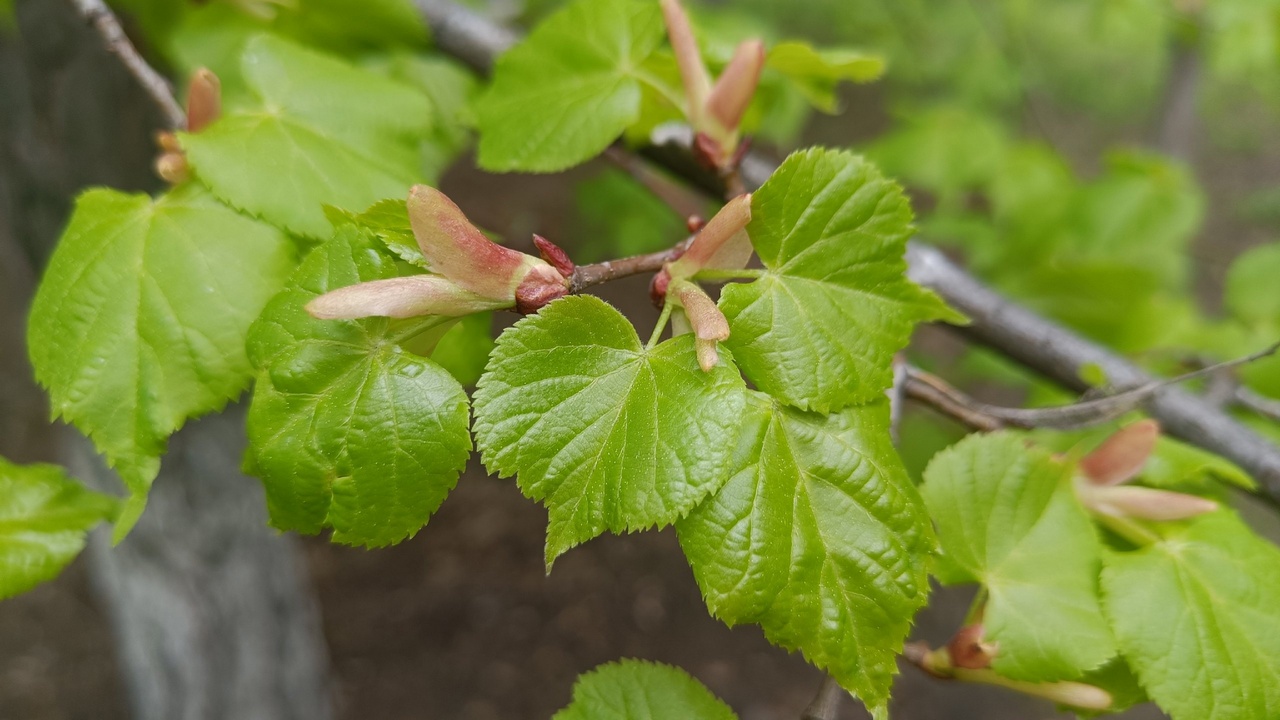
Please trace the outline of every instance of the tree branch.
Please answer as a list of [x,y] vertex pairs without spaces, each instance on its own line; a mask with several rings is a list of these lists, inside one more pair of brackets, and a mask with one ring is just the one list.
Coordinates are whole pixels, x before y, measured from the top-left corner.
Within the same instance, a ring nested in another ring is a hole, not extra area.
[[829,674],[824,677],[815,697],[802,713],[801,720],[836,720],[841,702],[847,693]]
[[591,264],[577,266],[570,277],[570,293],[576,294],[589,287],[625,277],[647,273],[654,273],[662,269],[663,265],[678,258],[686,248],[690,239],[686,239],[668,250]]
[[[1109,422],[1139,408],[1162,388],[1202,377],[1223,377],[1222,371],[1272,355],[1279,349],[1280,345],[1272,345],[1262,351],[1237,359],[1204,367],[1172,378],[1155,380],[1132,389],[1069,404],[1034,408],[1019,408],[990,405],[974,399],[933,374],[908,366],[905,389],[909,397],[933,408],[977,430],[992,431],[1007,426],[1029,429],[1042,428],[1061,430],[1077,430]],[[1257,406],[1248,405],[1236,389],[1236,402],[1261,412]],[[1252,401],[1267,400],[1255,396]]]
[[118,56],[123,64],[139,83],[161,111],[169,128],[174,130],[186,128],[186,114],[178,101],[168,80],[148,64],[128,38],[116,16],[103,0],[71,0],[75,8],[88,24],[92,25],[101,37],[107,49]]
[[[1160,380],[1119,355],[1051,321],[1012,303],[959,268],[938,250],[917,242],[909,247],[907,257],[913,279],[931,289],[973,320],[963,331],[967,337],[999,351],[1065,387],[1081,392],[1090,388],[1080,374],[1087,366],[1098,366],[1117,389],[1128,390]],[[1208,402],[1181,389],[1164,387],[1154,393],[1144,406],[1171,434],[1231,460],[1255,477],[1269,497],[1280,501],[1280,449]],[[446,0],[414,0],[433,30],[438,46],[485,73],[496,55],[509,46],[516,36],[467,9]],[[771,162],[749,153],[740,170],[747,188],[759,187],[773,170]],[[687,153],[682,160],[668,148],[645,149],[644,153],[683,177],[690,177]],[[705,179],[698,184],[705,189]]]

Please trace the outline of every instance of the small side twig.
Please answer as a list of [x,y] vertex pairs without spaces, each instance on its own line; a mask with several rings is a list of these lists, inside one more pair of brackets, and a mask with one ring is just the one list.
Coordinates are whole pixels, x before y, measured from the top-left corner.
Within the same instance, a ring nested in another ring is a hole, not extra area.
[[[1280,350],[1280,344],[1276,344],[1248,356],[1200,368],[1194,371],[1170,378],[1157,380],[1122,392],[1069,404],[1038,408],[1015,408],[992,405],[978,401],[955,388],[937,376],[914,367],[907,367],[907,382],[905,388],[908,397],[931,407],[976,430],[993,431],[1008,426],[1027,429],[1042,428],[1061,430],[1075,430],[1106,423],[1139,408],[1157,392],[1169,386],[1206,376],[1214,377],[1222,371],[1269,356]],[[1261,401],[1264,408],[1267,398],[1255,397],[1254,401]],[[1237,402],[1243,404],[1237,391]],[[1280,413],[1280,402],[1274,410]]]
[[683,218],[696,216],[705,211],[706,204],[701,195],[695,196],[684,184],[673,181],[660,172],[651,164],[642,160],[636,155],[626,150],[622,145],[615,143],[604,151],[603,157],[630,176]]
[[103,0],[71,0],[74,6],[87,23],[93,26],[102,39],[107,49],[118,56],[125,67],[135,78],[160,109],[169,128],[174,130],[186,128],[186,114],[176,97],[172,87],[167,79],[147,63],[125,33],[118,19]]
[[1236,404],[1251,411],[1274,421],[1280,422],[1280,400],[1269,398],[1255,392],[1244,386],[1237,386],[1234,391],[1233,399]]
[[689,238],[667,250],[597,263],[577,266],[570,278],[569,292],[576,294],[589,287],[625,277],[641,274],[658,272],[665,264],[678,258],[688,246]]

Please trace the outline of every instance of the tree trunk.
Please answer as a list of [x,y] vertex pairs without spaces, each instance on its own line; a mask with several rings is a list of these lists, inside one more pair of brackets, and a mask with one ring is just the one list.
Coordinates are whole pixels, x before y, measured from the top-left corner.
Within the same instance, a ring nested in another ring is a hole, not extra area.
[[[237,469],[244,446],[243,409],[235,406],[226,413],[194,422],[174,437],[144,517],[126,541],[112,549],[106,533],[96,533],[88,550],[94,586],[113,627],[126,688],[137,720],[325,720],[331,716],[326,652],[303,559],[294,540],[268,529],[262,489]],[[22,324],[34,282],[64,225],[75,194],[89,185],[107,185],[128,190],[154,190],[152,132],[161,125],[156,110],[65,0],[17,0],[18,36],[0,36],[0,280],[3,286],[0,331],[6,350],[0,354],[0,446],[17,461],[46,460],[56,444],[76,477],[99,487],[119,489],[119,480],[102,465],[88,442],[70,429],[56,439],[49,434],[43,397],[33,388],[24,358]]]

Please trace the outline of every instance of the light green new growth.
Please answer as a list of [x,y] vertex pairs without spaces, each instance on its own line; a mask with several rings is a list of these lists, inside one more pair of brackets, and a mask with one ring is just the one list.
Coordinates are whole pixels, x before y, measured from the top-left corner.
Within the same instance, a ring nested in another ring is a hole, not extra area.
[[1000,674],[1017,680],[1042,681],[1076,679],[1114,656],[1116,649],[1099,600],[1100,546],[1093,525],[1076,498],[1072,483],[1073,467],[1009,432],[982,436],[973,435],[937,455],[925,470],[922,492],[937,527],[943,551],[943,580],[950,583],[981,582],[988,596],[982,618],[988,640],[999,645],[992,667]]
[[640,660],[627,659],[618,662],[608,663],[580,676],[574,687],[572,703],[556,714],[552,720],[738,720],[732,710],[696,680],[678,668]]
[[862,158],[846,152],[814,149],[792,154],[752,198],[752,219],[747,232],[768,272],[751,284],[729,284],[723,291],[720,303],[733,331],[727,343],[745,374],[761,390],[799,408],[826,412],[875,400],[892,384],[892,356],[904,347],[918,322],[939,318],[961,320],[935,296],[906,279],[903,255],[911,230],[911,210],[901,190]]
[[53,578],[81,552],[87,531],[102,521],[110,521],[116,514],[121,504],[114,498],[87,490],[71,478],[58,466],[42,464],[19,466],[0,458],[0,600],[14,596]]
[[281,294],[272,300],[250,333],[250,354],[259,374],[246,424],[250,443],[246,468],[263,479],[274,526],[312,534],[332,526],[334,542],[375,547],[393,544],[413,535],[427,522],[455,484],[471,449],[466,395],[457,380],[438,364],[404,349],[401,345],[453,319],[428,317],[396,322],[383,318],[344,321],[314,320],[302,307],[322,293],[359,282],[411,274],[416,271],[393,259],[366,230],[345,224],[331,241],[312,251]]
[[229,204],[296,233],[315,238],[328,237],[330,229],[322,207],[327,204],[350,210],[361,210],[384,198],[400,196],[422,176],[418,144],[429,134],[432,108],[425,95],[412,87],[273,36],[262,35],[248,42],[240,62],[247,83],[261,101],[260,109],[231,114],[199,133],[181,135],[183,146],[198,178]]
[[248,385],[252,372],[243,344],[250,325],[293,268],[293,245],[276,229],[232,211],[190,183],[156,199],[101,188],[82,194],[33,301],[28,341],[36,377],[50,392],[53,411],[85,433],[120,475],[132,495],[116,525],[117,540],[127,533],[143,510],[148,490],[157,473],[168,437],[188,419],[221,408]]
[[835,113],[839,110],[836,91],[841,81],[864,83],[879,79],[885,71],[885,61],[882,57],[854,50],[830,48],[818,50],[806,42],[790,41],[780,43],[770,48],[767,58],[767,67],[777,70],[791,80],[810,103],[825,113]]
[[1258,537],[1230,511],[1221,511],[1196,519],[1183,528],[1169,533],[1163,541],[1134,552],[1107,552],[1102,579],[1106,609],[1120,648],[1151,697],[1176,720],[1251,720],[1280,717],[1280,549]]
[[888,407],[886,400],[826,416],[791,409],[759,393],[751,393],[726,485],[678,524],[679,538],[711,611],[729,624],[759,623],[772,642],[799,651],[874,708],[886,704],[899,653],[915,612],[926,603],[927,585],[924,556],[932,549],[932,534],[923,506],[890,441]]
[[614,308],[591,296],[571,296],[556,301],[502,333],[475,394],[475,436],[487,469],[503,477],[516,475],[521,491],[550,509],[546,551],[548,567],[561,553],[606,531],[617,533],[671,525],[718,488],[726,480],[725,463],[736,442],[745,386],[726,354],[709,373],[699,369],[692,336],[682,336],[645,349],[630,322]]
[[597,155],[639,118],[641,102],[641,66],[665,36],[658,3],[639,0],[576,0],[539,24],[524,41],[500,57],[495,65],[493,81],[477,107],[480,137],[478,162],[485,169],[495,171],[553,172],[579,164]]

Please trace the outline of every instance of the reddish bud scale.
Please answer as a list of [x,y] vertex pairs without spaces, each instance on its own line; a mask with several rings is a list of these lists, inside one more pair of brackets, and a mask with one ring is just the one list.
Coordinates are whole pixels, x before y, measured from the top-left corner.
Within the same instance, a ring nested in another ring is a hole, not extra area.
[[1080,461],[1080,470],[1092,483],[1106,486],[1120,484],[1138,476],[1153,451],[1159,435],[1159,426],[1156,421],[1148,419],[1134,423],[1116,432]]
[[565,251],[557,245],[537,234],[533,234],[533,241],[539,252],[541,257],[565,277],[572,275],[576,267]]
[[194,72],[189,84],[187,102],[187,130],[194,133],[202,130],[221,116],[221,83],[216,74],[206,68],[200,68]]
[[980,624],[972,624],[961,628],[948,643],[947,650],[953,665],[957,667],[972,669],[980,669],[989,667],[996,653],[996,646],[983,640],[984,626]]
[[568,294],[568,283],[554,268],[547,266],[535,266],[528,273],[515,292],[515,311],[523,315],[533,314],[551,302]]
[[665,267],[656,274],[651,281],[649,291],[651,300],[654,306],[661,309],[665,303],[668,290],[671,279],[669,271]]
[[407,205],[413,232],[431,269],[476,294],[494,298],[513,298],[516,288],[522,283],[529,268],[539,261],[530,256],[492,242],[472,224],[451,200],[434,188],[420,185],[412,189]]
[[708,113],[717,120],[728,135],[736,134],[742,119],[754,96],[765,61],[766,55],[764,44],[758,39],[751,39],[739,43],[732,58],[713,87],[706,103]]

